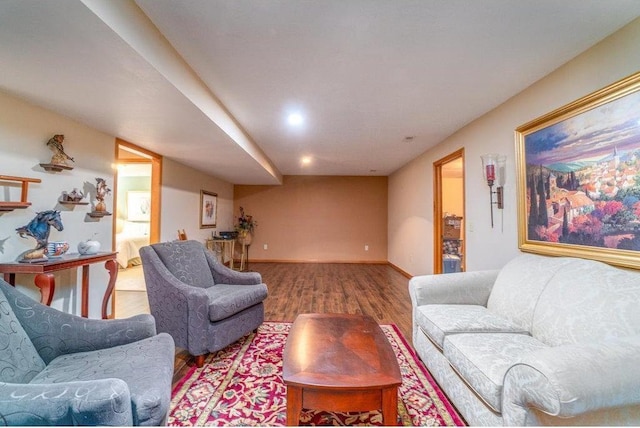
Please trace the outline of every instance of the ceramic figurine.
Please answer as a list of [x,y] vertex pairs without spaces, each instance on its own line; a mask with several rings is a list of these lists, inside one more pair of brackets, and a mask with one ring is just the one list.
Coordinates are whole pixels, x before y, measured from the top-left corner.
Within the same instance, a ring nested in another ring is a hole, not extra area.
[[47,246],[51,225],[58,231],[63,231],[63,226],[60,215],[60,211],[49,210],[40,212],[26,225],[16,229],[20,237],[25,238],[25,235],[32,237],[36,240],[37,244],[35,249],[23,253],[22,257],[25,259],[37,259],[42,258],[46,259]]
[[107,186],[106,181],[102,178],[96,178],[97,183],[96,188],[96,198],[97,202],[95,207],[95,211],[100,212],[106,212],[106,205],[104,201],[106,195],[110,194],[111,189]]
[[73,158],[66,154],[63,147],[64,135],[58,134],[52,137],[47,143],[47,145],[54,153],[51,159],[50,163],[56,165],[63,165],[67,166],[67,160],[75,162]]
[[71,192],[67,193],[68,192],[63,192],[62,197],[64,202],[79,202],[84,198],[84,194],[80,191],[78,191],[76,187]]

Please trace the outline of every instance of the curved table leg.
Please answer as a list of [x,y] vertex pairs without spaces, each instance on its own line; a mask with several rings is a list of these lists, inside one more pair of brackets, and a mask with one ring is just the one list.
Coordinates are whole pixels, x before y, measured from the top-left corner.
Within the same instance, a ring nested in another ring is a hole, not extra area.
[[53,274],[49,273],[43,273],[35,276],[34,282],[36,286],[40,289],[41,297],[41,303],[50,306],[53,296],[55,289],[55,279]]
[[118,271],[117,264],[114,258],[105,262],[105,268],[109,273],[109,282],[106,289],[103,299],[102,306],[102,319],[108,319],[107,310],[108,303],[112,295],[115,285]]

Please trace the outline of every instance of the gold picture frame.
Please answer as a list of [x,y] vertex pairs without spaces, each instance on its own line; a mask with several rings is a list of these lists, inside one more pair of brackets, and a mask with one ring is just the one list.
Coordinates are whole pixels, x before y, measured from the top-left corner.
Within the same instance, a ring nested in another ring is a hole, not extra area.
[[200,229],[207,228],[215,228],[217,220],[217,194],[212,192],[201,190],[200,193]]
[[515,130],[518,203],[518,244],[521,251],[557,256],[570,256],[586,258],[640,270],[640,73],[636,73],[519,127]]

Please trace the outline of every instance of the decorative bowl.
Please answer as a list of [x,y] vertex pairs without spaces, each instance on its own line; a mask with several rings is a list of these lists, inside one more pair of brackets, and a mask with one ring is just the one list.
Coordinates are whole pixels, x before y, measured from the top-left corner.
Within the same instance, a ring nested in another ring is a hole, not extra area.
[[100,246],[101,246],[99,241],[91,240],[85,240],[87,241],[82,241],[78,243],[78,250],[79,254],[84,255],[96,254],[100,250]]
[[69,243],[66,241],[51,241],[53,242],[48,242],[47,247],[47,257],[59,257],[66,253],[69,249]]

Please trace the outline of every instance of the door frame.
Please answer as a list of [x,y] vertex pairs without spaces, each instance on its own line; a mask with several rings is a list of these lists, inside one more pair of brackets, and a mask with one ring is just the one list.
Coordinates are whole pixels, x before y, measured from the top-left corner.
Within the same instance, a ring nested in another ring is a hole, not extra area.
[[[434,195],[434,240],[434,267],[433,271],[435,275],[443,273],[442,263],[443,259],[442,255],[444,222],[443,217],[444,214],[443,210],[442,169],[444,165],[453,161],[460,159],[462,160],[463,208],[462,219],[466,219],[465,165],[464,158],[464,147],[438,160],[433,163],[434,189],[433,193]],[[466,239],[462,239],[462,253],[464,256],[461,262],[461,269],[463,272],[466,262],[467,256],[465,247]]]
[[[160,242],[161,196],[162,172],[162,156],[156,153],[135,145],[124,140],[116,138],[115,151],[115,156],[116,164],[151,164],[151,186],[150,190],[151,198],[151,208],[149,230],[149,238],[150,244]],[[114,183],[113,187],[114,191],[114,212],[117,212],[118,178],[118,168],[115,168]],[[116,249],[117,216],[114,215],[112,221],[112,248]],[[140,159],[125,159],[120,157],[120,149],[121,147],[128,151],[133,153],[140,157]],[[116,293],[114,289],[111,300],[111,314],[115,317],[116,305]]]

